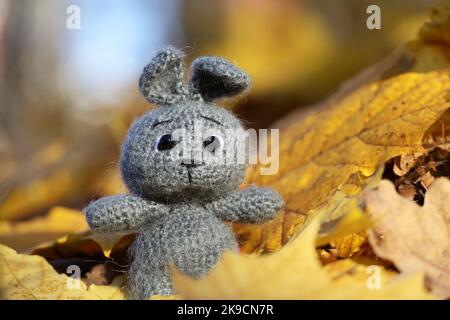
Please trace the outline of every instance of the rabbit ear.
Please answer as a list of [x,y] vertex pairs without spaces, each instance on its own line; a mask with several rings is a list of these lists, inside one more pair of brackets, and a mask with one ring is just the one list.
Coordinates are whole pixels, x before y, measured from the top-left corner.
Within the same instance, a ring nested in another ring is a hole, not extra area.
[[251,83],[249,76],[237,67],[222,58],[216,57],[201,57],[193,61],[191,68],[190,91],[192,98],[199,98],[200,95],[205,101],[210,101],[219,98],[238,94],[249,87]]
[[140,90],[144,96],[149,102],[164,105],[170,105],[185,100],[188,94],[183,82],[183,71],[182,52],[172,47],[168,47],[164,50],[160,51],[144,69],[139,81]]

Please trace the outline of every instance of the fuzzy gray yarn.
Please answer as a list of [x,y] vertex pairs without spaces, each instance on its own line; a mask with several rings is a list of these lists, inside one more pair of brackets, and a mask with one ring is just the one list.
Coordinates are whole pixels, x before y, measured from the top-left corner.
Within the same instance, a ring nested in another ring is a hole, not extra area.
[[[244,177],[246,164],[221,164],[205,159],[200,163],[195,163],[190,155],[185,156],[191,163],[179,163],[181,142],[164,150],[159,150],[164,136],[170,134],[176,129],[183,128],[192,133],[195,121],[202,121],[203,131],[214,130],[220,134],[229,128],[238,134],[244,134],[244,129],[239,120],[230,112],[211,103],[212,99],[238,94],[250,86],[250,80],[246,74],[223,59],[215,57],[203,57],[195,60],[191,68],[191,80],[187,89],[184,84],[181,52],[171,47],[157,54],[150,64],[146,66],[139,82],[141,91],[148,101],[159,104],[159,108],[149,111],[133,123],[122,146],[120,162],[122,177],[131,194],[106,197],[90,203],[84,211],[91,229],[96,232],[121,232],[138,231],[138,237],[130,249],[131,266],[128,274],[127,289],[130,299],[145,299],[153,295],[169,295],[174,293],[169,274],[169,265],[173,265],[181,271],[192,277],[202,277],[213,268],[225,250],[238,251],[238,244],[230,227],[225,221],[237,221],[247,223],[259,223],[272,219],[283,205],[283,199],[272,189],[253,186],[243,190],[237,190]],[[202,139],[193,133],[191,139],[184,142],[192,148],[202,148]]]
[[245,73],[222,58],[218,57],[201,57],[193,61],[191,68],[191,73],[190,88],[191,92],[200,94],[204,101],[209,101],[226,96],[231,96],[239,93],[250,86],[250,78]]

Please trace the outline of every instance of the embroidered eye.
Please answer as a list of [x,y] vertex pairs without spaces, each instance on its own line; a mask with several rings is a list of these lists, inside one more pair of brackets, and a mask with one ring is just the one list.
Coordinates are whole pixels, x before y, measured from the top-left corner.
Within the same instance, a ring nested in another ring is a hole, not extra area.
[[172,139],[172,135],[168,134],[167,134],[158,138],[156,145],[156,150],[159,151],[163,151],[172,149],[178,142],[179,141],[173,141]]
[[207,150],[213,153],[220,148],[221,144],[220,140],[218,137],[214,136],[208,136],[203,142],[203,147],[206,148],[207,148]]

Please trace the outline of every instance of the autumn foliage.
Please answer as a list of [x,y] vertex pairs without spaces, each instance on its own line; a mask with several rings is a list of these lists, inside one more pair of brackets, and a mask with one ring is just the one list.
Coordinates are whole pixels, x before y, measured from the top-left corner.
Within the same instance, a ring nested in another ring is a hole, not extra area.
[[[416,39],[408,43],[399,51],[355,78],[330,98],[306,112],[295,112],[275,124],[280,130],[280,169],[276,175],[260,176],[258,165],[249,170],[245,183],[273,187],[283,196],[286,205],[274,220],[262,225],[233,224],[241,249],[241,254],[226,253],[213,271],[205,279],[193,280],[173,269],[173,278],[178,296],[152,298],[225,299],[442,299],[450,297],[450,60],[450,2],[444,1],[431,10],[429,21],[418,31]],[[89,231],[81,211],[56,206],[45,216],[21,222],[0,221],[0,299],[126,299],[122,289],[128,264],[125,252],[136,235],[132,234],[96,235]],[[67,268],[72,265],[81,265],[81,280],[73,279]],[[10,200],[1,208],[14,210],[20,205]],[[371,287],[374,273],[380,276],[376,289]],[[49,198],[53,192],[44,192]]]

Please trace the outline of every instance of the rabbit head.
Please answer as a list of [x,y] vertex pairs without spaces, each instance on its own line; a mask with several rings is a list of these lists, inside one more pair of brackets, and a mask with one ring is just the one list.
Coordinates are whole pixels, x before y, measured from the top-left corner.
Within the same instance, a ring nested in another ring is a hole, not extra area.
[[214,57],[202,57],[195,60],[191,66],[189,85],[184,84],[182,53],[174,48],[170,47],[158,53],[145,68],[139,82],[140,89],[145,99],[160,106],[146,113],[132,124],[122,147],[120,163],[123,180],[132,193],[151,199],[170,202],[189,199],[208,201],[235,190],[244,178],[246,167],[245,162],[238,161],[239,153],[246,152],[241,143],[239,148],[235,137],[245,137],[245,131],[240,121],[230,112],[211,103],[216,99],[238,94],[250,87],[250,79],[245,73],[222,58]]

